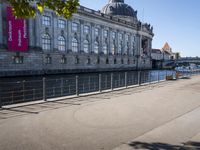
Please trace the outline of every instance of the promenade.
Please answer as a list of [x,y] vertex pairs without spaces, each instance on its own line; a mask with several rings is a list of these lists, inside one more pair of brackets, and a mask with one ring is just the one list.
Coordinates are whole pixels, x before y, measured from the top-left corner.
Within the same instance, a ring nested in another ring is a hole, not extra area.
[[116,91],[83,97],[58,101],[50,102],[14,108],[5,108],[0,110],[0,150],[127,150],[140,149],[157,150],[161,149],[165,150],[186,149],[200,149],[200,76],[195,76],[190,79],[182,79],[175,81],[170,81]]

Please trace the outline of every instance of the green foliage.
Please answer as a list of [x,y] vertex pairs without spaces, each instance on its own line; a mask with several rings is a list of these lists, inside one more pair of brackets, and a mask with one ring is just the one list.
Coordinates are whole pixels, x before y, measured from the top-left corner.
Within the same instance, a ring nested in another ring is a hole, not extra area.
[[[62,16],[66,18],[70,18],[73,14],[77,12],[77,6],[79,6],[79,0],[39,0],[36,2],[32,2],[29,0],[7,0],[13,8],[14,15],[19,18],[28,18],[35,17],[37,11],[41,13],[42,13],[45,8],[47,8],[53,10],[58,16]],[[36,3],[36,5],[33,5],[31,4]]]

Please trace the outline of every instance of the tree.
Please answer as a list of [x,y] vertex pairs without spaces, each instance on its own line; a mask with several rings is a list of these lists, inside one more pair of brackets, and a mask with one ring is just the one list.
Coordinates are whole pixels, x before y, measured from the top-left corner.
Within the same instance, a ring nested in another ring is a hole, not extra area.
[[[13,11],[14,15],[18,18],[29,18],[34,17],[36,16],[36,12],[39,11],[41,14],[45,8],[47,8],[53,10],[58,16],[62,16],[66,18],[70,18],[73,14],[73,13],[77,12],[77,6],[79,6],[79,0],[36,0],[3,0],[3,2],[7,2],[8,3],[13,7]],[[37,5],[33,5],[34,2]]]

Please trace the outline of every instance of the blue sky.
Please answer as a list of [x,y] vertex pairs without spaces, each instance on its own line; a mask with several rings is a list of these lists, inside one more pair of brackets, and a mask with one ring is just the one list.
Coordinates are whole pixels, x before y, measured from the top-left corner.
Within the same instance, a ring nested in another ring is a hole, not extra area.
[[[145,22],[150,23],[154,28],[154,33],[155,35],[153,41],[153,48],[162,48],[165,42],[168,42],[171,47],[172,47],[173,51],[177,51],[181,53],[182,56],[200,56],[200,0],[125,0],[125,3],[129,4],[136,10],[138,10],[138,19]],[[109,0],[80,0],[81,5],[91,8],[95,10],[100,10]]]

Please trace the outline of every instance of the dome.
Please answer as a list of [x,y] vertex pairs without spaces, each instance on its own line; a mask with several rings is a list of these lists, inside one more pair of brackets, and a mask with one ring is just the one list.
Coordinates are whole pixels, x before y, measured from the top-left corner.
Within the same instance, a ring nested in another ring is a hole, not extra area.
[[103,13],[108,15],[115,16],[128,17],[137,18],[137,11],[133,11],[135,10],[130,6],[129,5],[124,3],[124,0],[110,0],[108,4],[106,6],[105,5],[101,11]]

